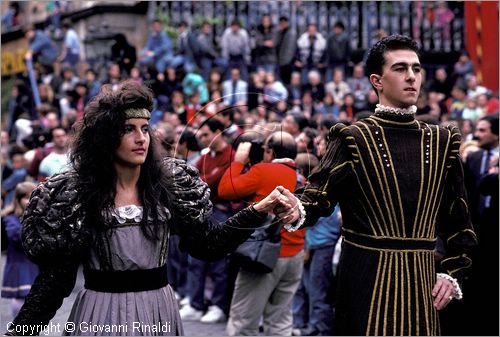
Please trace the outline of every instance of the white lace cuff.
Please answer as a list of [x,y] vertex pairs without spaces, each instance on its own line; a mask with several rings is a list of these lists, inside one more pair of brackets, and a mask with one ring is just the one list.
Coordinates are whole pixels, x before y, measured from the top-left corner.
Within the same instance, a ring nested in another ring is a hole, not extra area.
[[288,232],[293,232],[297,230],[302,226],[305,221],[306,216],[306,212],[301,202],[298,198],[296,198],[299,211],[299,217],[298,221],[294,224],[285,224],[284,227]]
[[440,277],[450,281],[451,282],[452,282],[454,289],[454,293],[452,296],[457,299],[460,300],[462,299],[463,295],[463,294],[459,285],[456,279],[451,276],[447,274],[441,273],[437,273],[437,277]]

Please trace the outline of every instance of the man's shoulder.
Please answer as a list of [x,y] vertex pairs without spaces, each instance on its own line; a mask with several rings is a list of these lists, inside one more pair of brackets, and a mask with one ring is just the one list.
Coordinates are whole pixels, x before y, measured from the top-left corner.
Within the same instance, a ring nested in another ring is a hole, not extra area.
[[482,160],[483,154],[485,150],[483,149],[479,149],[479,150],[472,152],[467,155],[467,158],[466,163],[475,162],[479,160]]

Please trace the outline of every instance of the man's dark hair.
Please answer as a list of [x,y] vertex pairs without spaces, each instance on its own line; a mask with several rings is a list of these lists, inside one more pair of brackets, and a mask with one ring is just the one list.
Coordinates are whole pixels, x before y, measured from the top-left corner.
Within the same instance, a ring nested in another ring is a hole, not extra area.
[[69,19],[65,19],[64,21],[63,19],[62,26],[62,27],[67,29],[71,27],[72,25],[71,21]]
[[282,16],[279,18],[279,22],[288,22],[289,21],[287,17],[286,16]]
[[225,125],[219,120],[215,118],[209,118],[211,119],[207,119],[200,127],[200,128],[207,125],[212,132],[216,132],[217,130],[224,131],[225,127]]
[[334,24],[334,28],[342,28],[340,29],[345,30],[345,25],[340,21],[339,21]]
[[182,20],[179,24],[179,27],[183,27],[188,28],[188,26],[187,22],[183,20],[183,22]]
[[234,19],[233,21],[232,19],[230,26],[232,26],[236,25],[241,28],[241,24],[239,20],[238,19]]
[[[269,136],[267,143],[267,147],[272,150],[276,159],[285,158],[295,159],[297,155],[297,146],[292,137],[288,133],[282,132],[276,132]],[[285,137],[284,134],[288,135],[292,138]]]
[[256,132],[250,132],[246,133],[243,133],[241,136],[237,137],[233,144],[233,148],[236,150],[241,142],[250,142],[251,146],[249,154],[249,162],[251,166],[256,164],[262,162],[264,153],[263,144],[264,144],[264,140],[261,134]]
[[309,151],[313,151],[314,149],[314,141],[318,134],[317,130],[310,127],[306,127],[302,132],[309,138],[309,142],[306,145],[307,150]]
[[197,139],[195,133],[191,132],[193,131],[185,130],[180,136],[179,140],[179,144],[183,144],[186,143],[186,146],[189,151],[200,151],[200,147]]
[[325,129],[330,130],[334,125],[338,123],[337,121],[331,118],[324,118],[320,123],[320,127],[327,128]]
[[229,117],[230,121],[233,122],[234,122],[234,118],[235,112],[241,113],[241,110],[237,107],[230,107],[225,109],[221,111],[220,110],[220,114],[225,117]]
[[302,131],[304,128],[309,126],[309,122],[307,118],[300,114],[296,113],[293,113],[291,114],[294,119],[295,122],[298,126],[300,131]]
[[499,134],[499,116],[497,115],[489,115],[479,119],[479,121],[486,121],[490,124],[491,130],[492,133],[498,136]]
[[67,135],[68,131],[61,125],[57,125],[49,130],[47,134],[47,141],[51,142],[53,139],[53,132],[56,130],[64,130]]
[[386,64],[385,53],[389,51],[400,50],[409,50],[413,51],[419,56],[419,49],[417,43],[412,39],[406,36],[400,35],[391,35],[381,39],[375,44],[369,51],[366,61],[366,74],[368,77],[372,74],[376,74],[381,75],[383,67]]

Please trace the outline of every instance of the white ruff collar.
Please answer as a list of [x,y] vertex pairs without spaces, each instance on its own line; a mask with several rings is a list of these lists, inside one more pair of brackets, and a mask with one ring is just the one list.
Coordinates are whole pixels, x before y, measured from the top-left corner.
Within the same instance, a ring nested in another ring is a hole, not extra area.
[[400,115],[413,115],[416,113],[417,109],[416,105],[412,105],[407,108],[400,108],[390,107],[379,104],[376,105],[375,113],[386,113]]

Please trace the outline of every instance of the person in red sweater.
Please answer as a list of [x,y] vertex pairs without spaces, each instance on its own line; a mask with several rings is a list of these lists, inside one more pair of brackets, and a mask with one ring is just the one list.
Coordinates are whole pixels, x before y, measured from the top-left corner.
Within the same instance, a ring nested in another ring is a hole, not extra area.
[[[292,327],[292,301],[301,279],[303,264],[304,231],[290,232],[282,231],[281,236],[281,244],[280,257],[272,273],[258,274],[241,269],[238,274],[232,299],[227,329],[228,335],[259,335],[259,318],[264,317],[264,335],[291,335]],[[239,145],[233,161],[222,177],[218,190],[220,198],[231,200],[239,200],[243,199],[253,202],[258,202],[268,195],[274,188],[280,185],[288,189],[295,189],[298,181],[294,159],[297,153],[297,148],[293,137],[288,133],[279,131],[270,135],[264,143],[264,155],[263,162],[251,166],[246,173],[242,173],[249,160],[249,154],[252,143],[244,142]]]

